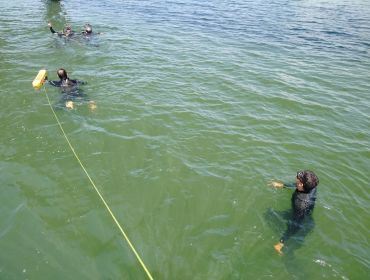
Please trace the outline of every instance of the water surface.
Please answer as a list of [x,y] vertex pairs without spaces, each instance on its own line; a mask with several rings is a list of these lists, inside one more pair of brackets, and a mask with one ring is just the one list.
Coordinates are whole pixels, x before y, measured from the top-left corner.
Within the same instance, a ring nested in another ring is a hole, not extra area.
[[[370,3],[365,0],[350,1],[328,0],[208,1],[90,1],[82,5],[80,1],[15,1],[0,2],[0,99],[2,107],[0,129],[0,185],[3,191],[0,200],[0,279],[145,279],[146,275],[101,202],[69,148],[53,116],[43,91],[34,91],[30,84],[40,68],[48,69],[50,79],[56,79],[56,70],[63,66],[73,78],[86,81],[83,91],[87,98],[79,101],[73,111],[62,107],[60,92],[51,86],[45,88],[68,136],[83,163],[155,279],[365,279],[370,269],[369,231],[370,101]],[[293,182],[296,170],[313,169],[321,179],[314,213],[315,229],[303,239],[292,240],[284,257],[277,255],[272,248],[285,229],[285,222],[273,215],[289,209],[291,190],[272,190],[266,185],[272,178]],[[59,31],[68,23],[78,32],[87,21],[101,34],[92,40],[60,40],[48,31],[48,20]],[[98,107],[93,113],[88,108],[86,99],[95,101]]]

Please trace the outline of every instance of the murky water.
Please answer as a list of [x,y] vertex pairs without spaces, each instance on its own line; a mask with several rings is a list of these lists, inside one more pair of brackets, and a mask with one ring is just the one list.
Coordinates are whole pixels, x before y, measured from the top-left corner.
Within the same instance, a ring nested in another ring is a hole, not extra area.
[[[60,91],[48,84],[45,88],[65,131],[84,165],[155,279],[365,279],[370,271],[369,231],[370,101],[370,3],[366,1],[313,0],[223,1],[94,1],[16,1],[0,2],[0,99],[1,103],[0,144],[0,279],[145,279],[146,275],[81,168],[62,135],[47,101],[44,90],[35,91],[30,84],[40,68],[48,69],[50,80],[57,80],[56,70],[63,66],[73,78],[88,82],[81,89],[86,96],[76,101],[74,110],[66,110]],[[272,190],[266,185],[271,178],[294,182],[296,170],[313,169],[320,178],[317,203],[313,215],[315,227],[306,237],[298,235],[288,242],[286,253],[281,257],[272,249],[287,226],[280,213],[290,208],[291,190]],[[58,31],[68,23],[78,32],[87,21],[101,34],[88,41],[78,38],[67,41],[51,34],[46,25],[49,20]],[[89,111],[88,100],[96,101],[97,110]]]

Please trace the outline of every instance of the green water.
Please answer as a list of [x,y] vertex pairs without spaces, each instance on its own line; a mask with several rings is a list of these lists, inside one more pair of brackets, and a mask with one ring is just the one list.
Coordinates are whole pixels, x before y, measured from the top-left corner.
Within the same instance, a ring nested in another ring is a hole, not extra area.
[[[55,120],[43,90],[35,91],[30,84],[40,69],[47,68],[50,80],[57,80],[56,70],[63,66],[73,78],[88,82],[82,88],[85,98],[77,101],[74,110],[65,110],[59,89],[46,85],[52,104],[75,150],[152,275],[157,279],[366,279],[370,271],[369,223],[370,109],[370,5],[368,1],[311,0],[225,1],[133,1],[43,1],[17,0],[0,2],[0,175],[0,279],[147,279],[145,273],[72,153]],[[303,240],[291,239],[284,257],[272,250],[287,225],[277,214],[290,208],[291,190],[272,190],[267,185],[270,179],[293,181],[297,170],[312,169],[320,178],[318,197],[313,215],[315,227]],[[60,31],[67,22],[77,31],[88,21],[99,34],[92,41],[59,39],[48,31],[48,20]],[[88,100],[96,101],[97,109],[91,113],[87,105]]]

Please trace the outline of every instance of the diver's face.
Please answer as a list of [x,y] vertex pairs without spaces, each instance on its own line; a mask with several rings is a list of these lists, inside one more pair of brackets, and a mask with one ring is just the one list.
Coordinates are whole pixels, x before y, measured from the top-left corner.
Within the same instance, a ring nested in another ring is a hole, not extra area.
[[304,190],[303,184],[297,177],[296,180],[296,189],[301,192],[305,191]]
[[69,27],[67,27],[65,31],[66,36],[67,35],[70,35],[71,33],[71,28]]

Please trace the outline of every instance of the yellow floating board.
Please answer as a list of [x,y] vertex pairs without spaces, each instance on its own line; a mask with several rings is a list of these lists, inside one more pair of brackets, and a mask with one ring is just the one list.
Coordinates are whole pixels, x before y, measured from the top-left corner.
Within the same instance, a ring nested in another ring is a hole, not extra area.
[[47,71],[44,69],[43,69],[39,71],[35,79],[33,80],[32,85],[35,89],[40,89],[44,83],[45,81],[46,76],[47,78]]

